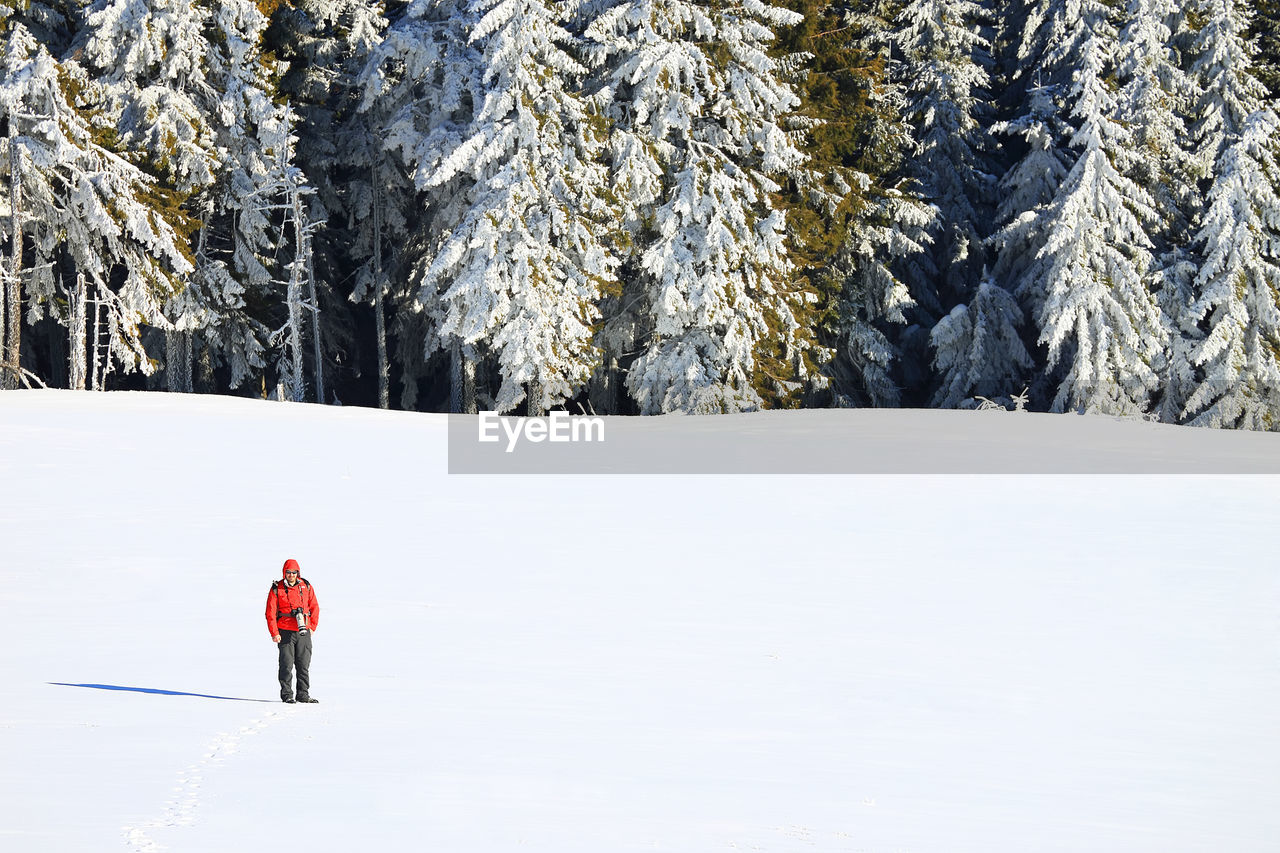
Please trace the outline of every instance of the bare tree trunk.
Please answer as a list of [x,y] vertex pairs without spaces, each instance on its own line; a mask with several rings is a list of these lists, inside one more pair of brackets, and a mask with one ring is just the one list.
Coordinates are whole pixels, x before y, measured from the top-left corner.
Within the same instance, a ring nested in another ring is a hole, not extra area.
[[69,387],[73,390],[86,390],[86,353],[87,289],[83,272],[78,272],[77,276],[76,289],[70,306],[69,339]]
[[166,333],[166,381],[168,391],[178,393],[189,393],[193,392],[192,371],[192,333],[187,331],[169,330]]
[[373,230],[374,298],[376,341],[378,363],[379,407],[383,409],[389,409],[389,364],[386,338],[383,271],[382,266],[382,195],[378,181],[378,173],[376,165],[371,168],[371,185],[373,197]]
[[[319,309],[310,246],[310,230],[302,204],[302,194],[295,179],[290,175],[287,184],[295,241],[295,255],[291,263],[288,287],[289,330],[288,335],[292,359],[288,391],[290,399],[301,403],[305,398],[304,368],[302,350],[302,338],[303,308],[310,311],[313,335],[314,379],[316,402],[323,404],[325,400],[321,336],[319,321]],[[302,276],[306,273],[308,301],[304,303],[302,299]]]
[[5,297],[3,350],[0,354],[0,359],[4,364],[2,388],[17,389],[20,381],[21,305],[22,247],[22,232],[20,216],[21,182],[20,150],[16,138],[15,119],[10,115],[9,128],[10,192],[12,244],[11,270],[5,285]]
[[379,282],[374,296],[375,308],[375,320],[377,344],[379,394],[379,407],[383,409],[389,409],[389,362],[387,348],[384,296],[384,289]]
[[326,400],[326,396],[323,369],[323,351],[321,338],[320,311],[314,274],[313,257],[311,253],[311,242],[308,236],[304,241],[306,248],[305,258],[307,273],[313,335],[314,383],[317,403],[324,404]]
[[[176,393],[194,393],[196,386],[196,367],[195,363],[196,343],[196,335],[194,330],[175,330],[166,330],[166,383],[168,391]],[[201,210],[200,225],[196,247],[196,269],[192,275],[200,276],[208,260],[206,248],[207,242],[208,224],[212,209],[212,200],[207,198]]]
[[286,345],[290,351],[289,372],[283,383],[288,399],[294,402],[303,402],[305,395],[304,370],[301,339],[302,307],[301,289],[303,269],[304,236],[302,231],[300,195],[295,184],[291,180],[288,189],[295,233],[295,257],[289,266],[290,272],[287,290],[288,323]]
[[589,383],[588,394],[588,400],[594,414],[616,414],[618,406],[618,359],[606,349],[602,363]]
[[288,284],[287,299],[289,318],[288,345],[291,351],[290,368],[286,390],[289,399],[294,402],[302,402],[304,398],[304,389],[302,349],[300,332],[301,312],[300,276],[295,268]]
[[[93,302],[94,308],[93,336],[91,345],[92,349],[92,357],[90,375],[90,389],[94,391],[102,390],[101,385],[103,372],[100,366],[99,352],[101,336],[101,312],[102,308],[100,299],[95,298]],[[109,358],[109,351],[107,357]]]
[[543,397],[543,387],[541,382],[534,380],[529,383],[527,393],[527,415],[530,417],[543,417],[546,413]]
[[211,352],[207,343],[201,345],[198,350],[199,354],[196,358],[196,345],[193,337],[192,343],[193,359],[196,368],[193,380],[193,391],[197,390],[203,393],[213,393],[216,389],[216,377],[214,371]]
[[461,343],[455,339],[451,348],[451,398],[450,411],[454,413],[473,414],[477,412],[475,389],[475,362],[465,355]]

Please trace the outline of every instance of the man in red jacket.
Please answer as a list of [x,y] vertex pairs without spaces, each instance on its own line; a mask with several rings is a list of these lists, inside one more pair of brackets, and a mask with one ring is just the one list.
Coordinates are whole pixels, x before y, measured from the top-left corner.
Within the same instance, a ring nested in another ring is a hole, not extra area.
[[314,703],[318,701],[309,695],[309,667],[312,654],[311,634],[318,625],[319,607],[314,591],[309,582],[300,577],[297,560],[289,559],[284,563],[282,580],[273,583],[268,595],[265,613],[269,631],[279,650],[279,679],[282,702],[295,703],[293,680],[295,665],[297,672],[297,702]]

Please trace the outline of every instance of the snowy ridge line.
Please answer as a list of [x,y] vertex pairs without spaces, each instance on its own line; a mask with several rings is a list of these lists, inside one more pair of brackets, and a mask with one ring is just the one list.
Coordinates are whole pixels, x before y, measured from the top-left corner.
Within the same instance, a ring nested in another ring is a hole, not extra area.
[[160,816],[137,825],[121,827],[129,848],[137,853],[156,853],[167,848],[150,837],[150,830],[194,825],[200,802],[200,791],[206,772],[238,752],[242,739],[261,732],[271,725],[285,718],[285,713],[273,710],[241,727],[234,733],[220,732],[204,750],[201,759],[178,773],[177,785]]

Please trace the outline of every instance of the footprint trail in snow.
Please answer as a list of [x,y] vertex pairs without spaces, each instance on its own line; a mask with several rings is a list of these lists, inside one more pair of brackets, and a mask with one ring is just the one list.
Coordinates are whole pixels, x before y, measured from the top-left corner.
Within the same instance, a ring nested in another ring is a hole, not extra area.
[[149,836],[152,830],[174,827],[191,826],[195,821],[201,799],[201,787],[207,774],[227,758],[237,753],[244,738],[257,734],[287,716],[283,711],[268,711],[263,717],[251,721],[233,733],[221,732],[204,749],[200,759],[179,773],[172,797],[167,802],[161,815],[138,825],[124,827],[123,831],[130,849],[138,853],[156,853],[166,848]]

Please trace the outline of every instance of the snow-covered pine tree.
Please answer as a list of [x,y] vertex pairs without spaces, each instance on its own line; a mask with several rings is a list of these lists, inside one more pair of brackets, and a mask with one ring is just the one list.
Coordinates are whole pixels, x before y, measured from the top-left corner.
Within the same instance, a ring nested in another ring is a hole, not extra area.
[[1048,345],[1048,368],[1062,372],[1051,409],[1120,414],[1147,413],[1159,381],[1153,367],[1162,352],[1167,334],[1146,277],[1151,264],[1151,245],[1144,228],[1158,217],[1151,197],[1126,175],[1132,153],[1130,132],[1115,119],[1116,102],[1106,80],[1116,53],[1116,33],[1104,4],[1089,2],[1083,19],[1089,33],[1080,50],[1080,65],[1071,91],[1080,125],[1070,140],[1081,154],[1046,212],[1045,241],[1028,276],[1043,282],[1044,301],[1036,318],[1042,343]]
[[833,265],[841,284],[839,307],[840,348],[831,366],[840,405],[900,406],[903,390],[922,390],[928,380],[928,327],[911,323],[909,313],[918,306],[924,316],[941,311],[936,284],[938,274],[930,250],[939,209],[920,200],[918,184],[908,176],[908,162],[917,149],[907,120],[907,96],[893,72],[891,16],[893,3],[853,4],[846,10],[842,26],[850,30],[856,50],[870,60],[868,86],[859,94],[869,116],[860,129],[859,152],[854,158],[864,173],[858,181],[863,198],[846,241]]
[[0,0],[0,27],[7,28],[18,23],[52,56],[56,59],[64,55],[74,36],[85,4],[82,0]]
[[1197,383],[1197,371],[1193,362],[1194,351],[1204,336],[1190,310],[1195,300],[1194,283],[1198,271],[1191,245],[1180,245],[1169,250],[1160,260],[1152,275],[1152,285],[1167,335],[1166,349],[1156,366],[1161,385],[1159,398],[1153,412],[1159,422],[1172,424],[1181,422],[1184,408]]
[[989,22],[990,12],[973,0],[911,0],[899,15],[893,41],[902,57],[897,70],[908,98],[908,114],[918,148],[909,162],[909,174],[916,180],[922,192],[939,210],[932,251],[938,271],[943,308],[969,299],[987,266],[984,242],[989,233],[995,198],[995,144],[989,132],[992,112],[989,70],[993,65],[989,42],[981,30]]
[[996,281],[1012,291],[1034,314],[1044,299],[1038,282],[1027,275],[1042,247],[1046,236],[1046,211],[1069,172],[1071,161],[1062,145],[1071,128],[1061,119],[1055,99],[1056,87],[1035,85],[1028,90],[1024,112],[1018,118],[993,125],[993,133],[1019,138],[1026,151],[1004,175],[999,182],[1000,198],[995,220],[1000,226],[990,239],[995,256],[992,273]]
[[[19,363],[23,330],[21,305],[24,262],[24,240],[10,237],[9,253],[0,269],[0,388],[16,387],[19,383],[31,381],[31,376],[23,373]],[[0,35],[6,38],[15,26],[20,26],[52,55],[61,55],[72,34],[74,9],[67,3],[56,0],[52,3],[0,0]],[[9,123],[5,141],[9,154],[9,169],[4,178],[9,182],[5,206],[9,219],[8,234],[23,234],[21,195],[22,158],[18,146],[18,131],[16,123]]]
[[805,62],[790,71],[803,102],[789,122],[805,131],[797,136],[807,159],[802,168],[790,170],[788,192],[780,198],[787,206],[790,256],[796,264],[796,276],[814,295],[795,310],[803,332],[813,327],[818,344],[806,350],[821,373],[812,381],[808,399],[836,405],[896,405],[902,401],[902,386],[909,383],[914,396],[926,384],[927,330],[909,323],[909,312],[920,298],[935,314],[939,309],[934,280],[936,275],[928,249],[937,209],[921,202],[903,167],[913,148],[901,83],[890,74],[891,4],[817,0],[788,0],[787,6],[805,17],[798,25],[780,28],[782,51]]
[[[281,247],[287,220],[293,217],[291,202],[286,202],[281,190],[293,165],[291,152],[283,157],[281,147],[289,144],[294,117],[290,106],[276,97],[271,60],[263,51],[268,19],[253,0],[223,0],[214,8],[210,23],[213,28],[210,79],[216,82],[212,114],[216,119],[218,146],[224,153],[224,169],[209,191],[213,204],[207,246],[212,256],[224,262],[233,279],[244,289],[214,311],[219,323],[203,335],[212,354],[229,369],[232,387],[265,367],[269,328],[283,321],[291,306],[284,283],[292,278],[288,266],[298,260],[293,253]],[[304,216],[308,222],[324,221],[326,211],[313,204]],[[311,199],[309,187],[300,176],[293,182]]]
[[1206,323],[1209,331],[1190,356],[1203,375],[1183,412],[1196,425],[1267,430],[1280,430],[1280,194],[1275,190],[1280,177],[1275,138],[1280,125],[1272,110],[1259,110],[1247,121],[1238,138],[1219,157],[1205,215],[1194,245],[1204,259],[1194,285],[1199,296],[1189,315]]
[[[1087,14],[1100,5],[1092,0],[1083,3],[1063,0],[1017,0],[999,18],[1001,59],[1008,85],[1001,99],[1011,109],[1012,118],[994,123],[992,133],[1005,139],[1006,150],[1016,156],[999,181],[1000,198],[995,219],[998,227],[990,241],[995,255],[991,268],[996,281],[1016,295],[1028,316],[1037,317],[1044,299],[1043,282],[1028,275],[1045,243],[1048,225],[1047,211],[1075,159],[1068,144],[1072,134],[1070,93],[1084,39],[1088,35]],[[1033,396],[1038,397],[1045,389],[1033,388]]]
[[[101,0],[88,8],[75,55],[92,77],[86,95],[94,104],[95,122],[111,130],[140,162],[159,172],[181,195],[188,196],[209,188],[221,169],[225,154],[217,149],[210,97],[214,88],[208,77],[210,44],[207,37],[210,13],[206,4],[180,0]],[[219,310],[236,304],[242,289],[221,263],[209,257],[205,232],[210,219],[211,199],[197,200],[191,207],[201,223],[195,255],[195,270],[188,285],[170,300],[165,312],[172,324],[166,335],[165,373],[169,391],[192,391],[192,336],[195,329],[232,321],[231,312]]]
[[[606,201],[607,176],[599,160],[602,143],[599,124],[572,86],[584,70],[568,51],[573,39],[564,26],[576,4],[528,0],[474,0],[466,4],[419,2],[408,9],[405,20],[394,25],[375,62],[384,79],[389,60],[400,59],[410,91],[388,129],[388,145],[401,152],[418,188],[426,193],[432,207],[423,256],[416,267],[420,298],[436,324],[426,349],[492,357],[501,381],[492,406],[506,412],[526,400],[529,413],[539,413],[576,395],[589,378],[599,356],[591,338],[601,291],[613,278],[616,263],[603,238],[613,214]],[[427,98],[439,108],[423,111],[419,91]]]
[[[1003,63],[1012,79],[1003,101],[1013,106],[1013,119],[997,123],[992,130],[1010,141],[1009,151],[1020,155],[1000,181],[1001,196],[992,243],[997,255],[991,270],[997,281],[1014,293],[1039,330],[1039,343],[1049,345],[1046,364],[1039,364],[1031,386],[1033,399],[1053,398],[1055,407],[1083,402],[1070,388],[1112,383],[1132,368],[1143,377],[1130,393],[1116,391],[1114,405],[1128,411],[1131,398],[1146,397],[1150,376],[1144,369],[1160,367],[1162,353],[1146,344],[1166,339],[1162,323],[1151,327],[1155,333],[1134,353],[1097,348],[1105,341],[1133,340],[1122,318],[1137,324],[1132,334],[1145,335],[1151,301],[1144,293],[1161,271],[1151,270],[1153,245],[1145,233],[1160,220],[1153,200],[1132,177],[1139,171],[1132,126],[1122,121],[1121,103],[1108,88],[1114,84],[1116,58],[1129,55],[1131,72],[1158,73],[1149,25],[1126,32],[1132,43],[1120,51],[1111,18],[1116,9],[1100,1],[1027,0],[1018,14],[1004,16],[1001,42],[1008,50]],[[1112,291],[1105,265],[1116,264],[1127,273],[1138,272]],[[1156,94],[1139,86],[1124,92],[1126,110]],[[1096,319],[1094,327],[1081,326],[1078,336],[1064,325],[1064,308],[1078,320]],[[1123,307],[1104,322],[1097,310],[1110,303],[1108,293]],[[1069,361],[1069,379],[1063,380],[1060,367]],[[1113,405],[1084,394],[1104,409]],[[1080,358],[1094,360],[1087,368]]]
[[[724,4],[675,0],[630,0],[610,5],[585,31],[614,129],[610,144],[614,186],[633,247],[634,279],[623,284],[626,306],[608,319],[610,332],[633,336],[641,351],[627,372],[626,387],[642,413],[710,413],[748,410],[762,404],[757,388],[757,350],[770,335],[785,348],[799,329],[788,299],[791,268],[785,245],[785,218],[770,199],[781,187],[773,177],[799,167],[804,158],[780,122],[799,102],[767,51],[775,28],[799,21],[795,13],[763,3]],[[628,341],[606,342],[615,351]]]
[[372,306],[378,406],[390,406],[390,374],[386,322],[403,287],[393,293],[388,273],[396,261],[395,242],[405,235],[403,209],[407,208],[406,184],[377,134],[379,110],[359,111],[363,91],[359,80],[372,50],[381,42],[388,24],[383,3],[364,0],[295,0],[275,8],[264,48],[277,57],[283,69],[278,86],[300,118],[294,130],[298,138],[293,160],[316,191],[311,201],[312,215],[328,217],[316,227],[311,245],[318,299],[324,309],[318,317],[325,342],[324,362],[338,369],[337,379],[363,371],[365,345],[350,303],[368,303]]
[[1255,74],[1267,87],[1273,103],[1280,97],[1280,0],[1251,0],[1252,20],[1248,33],[1249,41],[1256,46],[1257,51],[1254,61]]
[[1078,66],[1082,48],[1090,33],[1086,22],[1099,4],[1081,0],[1016,0],[1011,5],[1016,13],[1002,15],[1001,25],[1006,34],[1001,39],[1014,55],[1012,87],[1019,93],[1036,87],[1070,84]]
[[93,75],[89,96],[94,98],[99,121],[109,124],[125,147],[138,153],[164,173],[177,191],[188,194],[212,184],[221,167],[210,97],[218,81],[210,79],[210,5],[200,0],[99,0],[88,9],[79,39],[78,59]]
[[1251,45],[1246,35],[1251,20],[1245,0],[1202,0],[1197,10],[1204,20],[1189,51],[1194,58],[1190,72],[1197,85],[1199,97],[1194,110],[1196,120],[1192,129],[1205,173],[1209,173],[1225,149],[1239,139],[1246,125],[1267,97],[1267,90],[1254,74]]
[[[483,102],[482,55],[469,38],[477,19],[466,0],[418,0],[391,18],[384,39],[373,47],[359,78],[361,118],[375,136],[363,158],[371,176],[376,170],[383,185],[378,191],[384,203],[378,225],[397,228],[399,204],[417,209],[414,216],[404,215],[397,265],[402,271],[429,253],[441,233],[461,218],[471,175],[464,171],[429,187],[443,151],[456,149],[466,141],[475,106]],[[476,377],[481,353],[476,346],[466,345],[456,336],[444,341],[434,312],[427,311],[411,275],[400,274],[394,281],[403,290],[393,295],[400,308],[396,317],[398,359],[403,376],[400,404],[407,409],[416,406],[419,379],[426,374],[428,357],[445,350],[449,361],[451,411],[473,413],[477,410]],[[370,235],[369,260],[379,242]],[[359,139],[351,138],[351,147],[359,148]]]
[[1196,183],[1205,173],[1198,167],[1189,145],[1186,116],[1190,113],[1196,88],[1180,65],[1181,48],[1188,37],[1185,6],[1175,0],[1129,0],[1126,24],[1121,34],[1118,75],[1123,82],[1118,101],[1118,121],[1132,129],[1132,177],[1152,195],[1161,214],[1159,227],[1152,235],[1161,251],[1185,243],[1188,225],[1199,195]]
[[1181,60],[1189,39],[1186,6],[1169,0],[1129,0],[1126,23],[1121,35],[1118,72],[1120,83],[1117,118],[1133,133],[1128,175],[1152,197],[1158,217],[1145,227],[1153,245],[1152,280],[1169,342],[1156,367],[1162,378],[1157,414],[1163,422],[1177,422],[1190,388],[1191,371],[1188,356],[1195,330],[1187,327],[1185,314],[1190,302],[1191,267],[1186,257],[1190,226],[1202,202],[1197,180],[1205,175],[1201,162],[1194,154],[1186,119],[1196,98],[1195,85],[1183,69]]
[[919,278],[917,265],[926,257],[937,212],[912,195],[895,187],[881,188],[861,215],[832,267],[842,282],[840,309],[841,352],[833,367],[840,390],[837,402],[889,407],[900,405],[902,389],[894,374],[901,351],[885,330],[907,325],[906,311],[916,304],[908,281]]
[[[788,171],[783,192],[773,197],[787,215],[788,254],[794,270],[791,279],[797,298],[791,299],[801,351],[793,372],[800,381],[789,393],[764,400],[769,407],[789,405],[794,401],[828,403],[835,392],[832,362],[840,348],[839,309],[843,283],[832,264],[848,242],[850,233],[868,207],[877,177],[896,168],[896,160],[888,162],[866,147],[866,130],[878,121],[867,97],[885,73],[883,63],[860,47],[859,34],[847,23],[848,5],[844,0],[787,0],[782,4],[803,17],[797,24],[778,28],[775,49],[785,81],[791,84],[801,100],[798,108],[786,118],[786,126],[806,158],[802,167]],[[764,369],[780,375],[786,371],[771,369],[766,358]]]
[[1014,395],[1034,364],[1021,339],[1020,328],[1024,321],[1023,313],[1015,297],[985,274],[970,303],[960,305],[935,325],[931,333],[931,343],[935,351],[934,366],[942,380],[933,402],[936,407],[958,408],[978,395],[990,398]]
[[[201,226],[195,240],[196,269],[187,286],[164,307],[176,335],[166,349],[188,362],[199,344],[211,366],[224,366],[228,385],[234,389],[265,368],[272,308],[288,301],[275,283],[286,278],[274,256],[282,217],[264,187],[281,179],[271,171],[278,158],[271,141],[287,138],[287,106],[276,99],[270,63],[262,51],[268,20],[254,0],[227,0],[214,4],[190,0],[97,0],[87,16],[76,54],[94,81],[86,90],[103,122],[131,148],[137,158],[167,178],[187,198],[186,207]],[[184,362],[171,371],[171,388],[181,390],[192,367]],[[321,209],[310,218],[324,219]]]
[[1200,373],[1198,385],[1187,401],[1184,414],[1199,425],[1264,429],[1280,429],[1280,205],[1277,136],[1280,122],[1265,101],[1265,90],[1250,71],[1246,8],[1237,0],[1208,0],[1201,9],[1206,19],[1197,39],[1194,71],[1202,87],[1197,140],[1203,158],[1213,157],[1212,179],[1203,216],[1192,246],[1200,263],[1192,288],[1194,300],[1187,312],[1188,324],[1197,324],[1203,335],[1189,357]]
[[[102,144],[72,96],[85,85],[73,65],[60,65],[18,19],[1,20],[0,109],[9,140],[0,153],[0,175],[21,177],[6,194],[16,215],[7,218],[4,235],[20,263],[6,284],[6,363],[17,370],[22,318],[32,324],[48,314],[71,331],[72,363],[77,361],[76,349],[85,347],[78,312],[86,309],[85,278],[93,287],[95,326],[104,322],[105,355],[125,369],[150,373],[153,365],[142,343],[141,325],[166,326],[161,305],[180,288],[180,279],[192,269],[179,228],[181,217],[154,180]],[[19,251],[24,240],[31,246],[30,255]],[[97,336],[91,344],[97,361]]]

